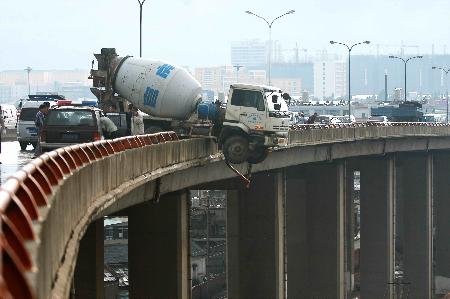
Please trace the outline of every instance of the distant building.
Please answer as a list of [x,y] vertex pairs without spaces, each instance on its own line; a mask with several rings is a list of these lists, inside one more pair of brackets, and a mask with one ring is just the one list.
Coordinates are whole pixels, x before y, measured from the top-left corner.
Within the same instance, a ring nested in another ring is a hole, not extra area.
[[12,97],[12,89],[10,85],[7,85],[3,83],[0,83],[0,102],[4,102],[9,101]]
[[[64,95],[68,94],[67,98],[74,99],[81,97],[85,97],[92,98],[93,96],[89,89],[91,82],[88,78],[89,74],[89,70],[32,70],[30,73],[30,88],[31,94],[35,94],[38,92],[57,92]],[[25,98],[28,94],[28,85],[27,72],[23,70],[11,70],[7,71],[0,71],[0,86],[8,86],[11,90],[9,98],[7,101],[15,101],[21,98]]]
[[266,83],[266,70],[250,70],[242,67],[238,72],[233,66],[219,66],[217,67],[203,67],[195,68],[194,72],[194,76],[199,82],[204,90],[214,91],[216,96],[217,96],[221,93],[227,94],[231,84],[235,83],[262,84]]
[[[352,55],[351,65],[352,73],[352,93],[357,94],[378,94],[384,90],[384,73],[388,72],[388,86],[387,90],[392,90],[397,87],[404,87],[404,66],[403,62],[397,59],[389,59],[387,55]],[[445,93],[446,86],[442,80],[442,73],[437,70],[432,70],[432,66],[446,66],[450,65],[450,55],[444,54],[442,55],[423,55],[423,59],[415,59],[408,62],[407,67],[407,96],[409,92],[417,92],[418,95],[430,94],[436,97],[440,94]],[[407,58],[413,54],[404,56]]]
[[267,63],[268,55],[268,45],[265,41],[255,40],[249,40],[245,41],[236,41],[231,43],[231,65],[242,65],[246,67],[252,67],[264,65]]
[[270,81],[272,81],[272,84],[270,84],[279,88],[284,92],[286,92],[290,94],[290,96],[299,96],[301,95],[302,87],[302,79],[300,78],[285,78],[287,79],[279,78],[274,78]]
[[347,77],[346,66],[346,62],[339,59],[333,55],[328,55],[326,51],[322,51],[316,58],[314,65],[314,96],[321,99],[344,97],[346,94]]

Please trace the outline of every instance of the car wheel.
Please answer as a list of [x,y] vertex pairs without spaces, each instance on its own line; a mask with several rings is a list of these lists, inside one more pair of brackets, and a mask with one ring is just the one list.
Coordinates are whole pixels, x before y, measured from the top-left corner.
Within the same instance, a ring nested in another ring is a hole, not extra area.
[[235,164],[239,164],[247,161],[249,153],[249,144],[248,139],[240,135],[233,135],[226,139],[223,146],[223,152],[226,160],[231,163]]
[[21,150],[26,150],[28,143],[24,142],[19,142]]

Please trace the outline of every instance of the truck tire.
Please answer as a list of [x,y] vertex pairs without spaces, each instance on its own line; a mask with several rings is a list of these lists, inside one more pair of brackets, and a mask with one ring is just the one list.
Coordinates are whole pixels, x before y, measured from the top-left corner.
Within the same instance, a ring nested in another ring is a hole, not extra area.
[[263,162],[266,158],[268,154],[268,152],[267,148],[259,146],[255,148],[255,150],[249,152],[247,162],[251,164],[257,164]]
[[244,136],[238,135],[234,135],[227,138],[224,143],[223,148],[223,152],[226,160],[233,164],[240,164],[247,161],[249,153],[249,144],[248,140]]
[[26,142],[19,142],[21,150],[26,150],[28,143]]
[[147,128],[146,128],[144,132],[146,134],[151,134],[158,133],[163,131],[163,129],[157,126],[151,126]]

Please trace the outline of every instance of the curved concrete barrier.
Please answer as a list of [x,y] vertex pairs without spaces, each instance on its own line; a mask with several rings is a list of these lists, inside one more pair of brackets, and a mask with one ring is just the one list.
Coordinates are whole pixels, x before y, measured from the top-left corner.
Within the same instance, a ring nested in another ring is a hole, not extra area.
[[[8,179],[0,188],[0,249],[1,253],[0,266],[0,298],[68,298],[78,249],[78,244],[88,224],[102,211],[106,210],[118,193],[125,194],[137,185],[146,183],[145,178],[149,180],[179,171],[181,164],[185,169],[202,165],[189,162],[210,159],[215,156],[215,161],[220,161],[221,157],[213,140],[206,138],[179,140],[174,132],[165,132],[156,134],[125,137],[112,140],[107,140],[61,148],[36,158]],[[397,138],[415,136],[450,136],[450,126],[438,124],[404,123],[400,124],[360,124],[317,126],[296,126],[290,133],[290,147],[328,143],[340,143],[368,139]],[[133,185],[128,183],[138,181]]]
[[149,135],[133,136],[66,147],[44,154],[32,161],[8,179],[0,188],[0,248],[2,255],[0,266],[0,298],[67,298],[74,265],[62,268],[69,240],[74,233],[74,227],[86,214],[88,209],[96,198],[147,172],[214,154],[216,150],[211,140],[195,139],[178,141],[177,135],[173,131]]

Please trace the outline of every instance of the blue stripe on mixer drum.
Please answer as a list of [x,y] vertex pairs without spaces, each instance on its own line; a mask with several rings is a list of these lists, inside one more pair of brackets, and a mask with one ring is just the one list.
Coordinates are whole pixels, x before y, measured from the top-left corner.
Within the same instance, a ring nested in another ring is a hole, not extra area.
[[157,68],[156,76],[157,75],[165,79],[166,79],[172,70],[176,68],[175,67],[171,65],[167,64],[164,64],[160,66]]
[[144,96],[144,106],[149,106],[155,108],[156,106],[157,100],[159,93],[159,91],[158,90],[147,87]]

